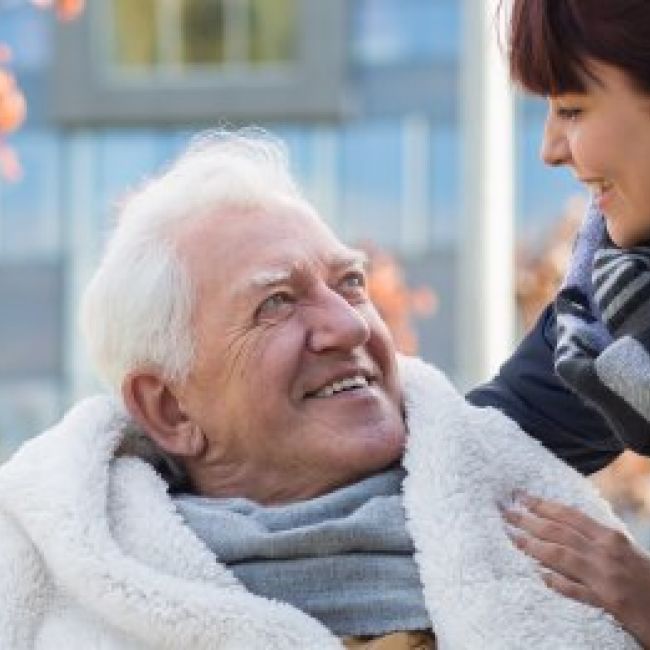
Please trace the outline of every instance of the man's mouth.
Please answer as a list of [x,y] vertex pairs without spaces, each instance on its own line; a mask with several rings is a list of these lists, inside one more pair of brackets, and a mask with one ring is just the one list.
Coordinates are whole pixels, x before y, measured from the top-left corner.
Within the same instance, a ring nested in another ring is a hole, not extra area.
[[307,394],[306,397],[328,398],[343,392],[352,391],[363,388],[367,388],[370,384],[369,379],[360,373],[355,375],[330,382],[317,390]]

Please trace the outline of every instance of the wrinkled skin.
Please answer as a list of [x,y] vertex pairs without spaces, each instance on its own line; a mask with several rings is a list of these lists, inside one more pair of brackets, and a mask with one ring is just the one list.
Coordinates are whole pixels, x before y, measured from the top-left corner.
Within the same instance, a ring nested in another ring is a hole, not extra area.
[[[406,438],[395,352],[390,334],[368,297],[363,256],[342,244],[308,205],[287,201],[272,208],[211,215],[178,235],[178,248],[198,293],[193,321],[197,353],[196,361],[186,381],[172,388],[180,410],[204,440],[203,448],[184,459],[197,492],[217,496],[244,496],[263,503],[278,503],[311,498],[385,468],[400,459]],[[360,375],[368,379],[368,385],[326,397],[315,393],[338,378]]]

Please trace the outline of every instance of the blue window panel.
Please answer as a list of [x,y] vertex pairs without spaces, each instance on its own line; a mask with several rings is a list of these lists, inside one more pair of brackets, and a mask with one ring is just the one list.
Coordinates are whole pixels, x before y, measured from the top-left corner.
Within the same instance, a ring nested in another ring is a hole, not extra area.
[[32,380],[19,382],[0,382],[0,462],[6,460],[15,449],[26,439],[42,431],[53,424],[62,414],[61,383],[45,380]]
[[307,188],[314,171],[314,161],[312,137],[312,128],[296,125],[277,125],[268,127],[269,131],[282,140],[288,148],[291,170],[303,191]]
[[340,220],[343,225],[343,236],[352,243],[368,239],[384,247],[392,249],[399,245],[403,182],[403,140],[400,122],[396,120],[366,123],[354,123],[347,126],[341,131],[339,178],[341,198],[340,205]]
[[103,131],[98,137],[97,183],[98,187],[98,208],[111,225],[116,207],[125,196],[160,169],[167,159],[173,145],[162,133],[155,130],[131,129]]
[[376,66],[431,61],[438,59],[451,60],[457,58],[460,48],[460,2],[456,0],[357,0],[353,3],[352,16],[352,54],[354,59],[362,64]]
[[63,372],[61,352],[63,317],[63,267],[61,263],[20,261],[0,264],[0,339],[2,343],[2,353],[0,357],[0,380],[44,377],[61,377]]
[[[516,150],[517,165],[516,200],[517,226],[522,235],[534,235],[548,228],[563,215],[569,199],[577,195],[584,196],[585,192],[567,168],[550,168],[541,161],[539,153],[544,130],[545,111],[541,110],[529,110],[518,111]],[[528,99],[530,103],[542,100]]]
[[431,194],[430,203],[432,207],[432,221],[431,225],[432,241],[439,243],[447,243],[457,240],[460,220],[461,200],[460,189],[461,185],[460,152],[461,142],[458,123],[446,123],[433,124],[431,136],[431,177],[429,186]]
[[24,129],[12,137],[12,143],[18,153],[23,169],[23,178],[15,183],[0,182],[0,257],[56,257],[62,250],[60,212],[61,151],[60,138],[51,131],[36,129]]
[[9,46],[12,51],[12,66],[18,69],[41,69],[47,67],[52,58],[52,12],[39,11],[27,2],[7,7],[3,7],[0,1],[0,10],[2,14],[0,21],[0,42]]
[[169,164],[180,156],[187,148],[192,140],[196,135],[196,130],[186,129],[180,129],[176,130],[170,129],[164,129],[156,133],[157,139],[155,146],[158,161],[156,169],[152,170],[154,172],[159,172],[161,167]]

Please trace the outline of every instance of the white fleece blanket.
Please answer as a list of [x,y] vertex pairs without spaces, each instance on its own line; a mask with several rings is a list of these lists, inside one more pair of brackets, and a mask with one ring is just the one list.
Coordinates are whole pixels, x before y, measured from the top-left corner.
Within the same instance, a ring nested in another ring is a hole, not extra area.
[[495,409],[479,409],[468,404],[439,372],[417,360],[401,359],[409,431],[418,432],[410,438],[404,461],[408,474],[403,488],[409,528],[416,545],[426,601],[437,634],[439,650],[525,650],[594,650],[639,648],[638,644],[602,611],[566,598],[550,590],[542,580],[535,562],[514,548],[506,534],[498,504],[510,503],[515,489],[576,506],[599,521],[623,530],[623,526],[589,481],[524,434],[514,422]]
[[[111,400],[101,396],[79,403],[59,424],[28,443],[0,471],[0,650],[18,650],[275,649],[336,649],[342,646],[321,624],[288,605],[251,595],[182,522],[161,480],[151,468],[138,459],[115,459],[113,454],[121,438],[125,418]],[[401,360],[410,438],[404,460],[408,475],[403,488],[409,530],[414,540],[426,602],[441,650],[608,649],[639,648],[610,617],[596,609],[563,598],[545,587],[532,561],[512,547],[497,507],[518,488],[576,505],[605,522],[620,526],[590,484],[531,440],[499,412],[470,407],[439,372],[414,359]]]

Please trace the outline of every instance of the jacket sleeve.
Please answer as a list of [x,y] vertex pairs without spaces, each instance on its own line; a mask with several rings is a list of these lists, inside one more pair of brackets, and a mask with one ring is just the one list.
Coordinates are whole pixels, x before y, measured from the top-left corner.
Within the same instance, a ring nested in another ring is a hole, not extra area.
[[580,397],[567,388],[555,373],[553,354],[556,338],[554,309],[552,304],[546,307],[535,326],[491,381],[474,389],[467,395],[467,399],[476,406],[490,406],[498,408],[515,421],[530,435],[535,438],[556,455],[584,474],[595,472],[611,462],[622,450],[622,444],[610,429],[602,416],[582,401]]

